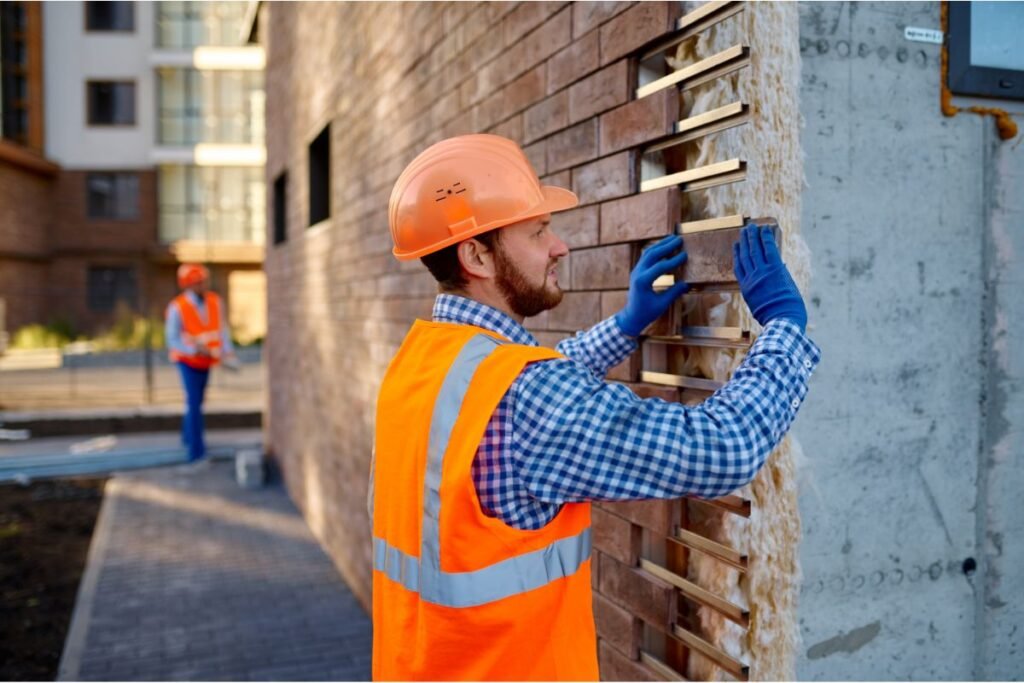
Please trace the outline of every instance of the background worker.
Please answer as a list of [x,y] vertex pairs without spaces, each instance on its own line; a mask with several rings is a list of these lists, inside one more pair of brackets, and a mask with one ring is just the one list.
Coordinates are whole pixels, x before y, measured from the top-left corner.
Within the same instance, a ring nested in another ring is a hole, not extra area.
[[391,197],[388,217],[398,259],[421,258],[440,284],[431,321],[416,321],[388,369],[379,394],[371,494],[374,543],[373,605],[375,679],[598,679],[590,574],[590,501],[722,496],[750,482],[789,428],[821,354],[805,334],[807,310],[767,228],[747,226],[733,252],[741,293],[763,330],[730,381],[697,407],[638,397],[625,385],[604,382],[605,373],[637,349],[637,337],[688,288],[684,282],[657,293],[652,282],[680,267],[687,257],[680,236],[668,236],[645,251],[632,273],[625,309],[552,349],[543,349],[523,326],[524,319],[556,306],[563,297],[555,268],[569,249],[550,228],[550,213],[575,207],[577,196],[561,188],[542,187],[520,148],[510,140],[485,134],[443,140],[421,153],[399,177]]
[[165,335],[170,357],[178,366],[186,396],[186,408],[182,425],[182,439],[189,452],[189,462],[201,460],[206,454],[202,405],[211,367],[224,361],[233,365],[236,358],[227,322],[227,314],[221,298],[214,292],[208,290],[209,272],[203,265],[183,264],[177,270],[178,287],[183,291],[169,303],[166,312]]

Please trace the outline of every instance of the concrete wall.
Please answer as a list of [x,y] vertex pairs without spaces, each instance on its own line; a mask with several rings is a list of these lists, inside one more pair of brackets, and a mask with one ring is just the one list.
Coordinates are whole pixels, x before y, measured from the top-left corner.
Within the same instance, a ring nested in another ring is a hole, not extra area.
[[808,456],[801,473],[804,581],[800,611],[804,649],[797,674],[804,679],[1019,678],[1024,639],[1022,530],[1024,515],[1012,499],[1024,486],[1020,469],[1024,410],[1021,355],[1013,350],[1023,331],[1021,285],[1024,272],[1021,189],[1024,184],[1024,151],[1017,140],[999,142],[992,119],[964,113],[948,119],[939,112],[940,46],[905,41],[904,26],[940,28],[939,3],[828,3],[801,5],[802,99],[807,186],[803,199],[803,231],[812,251],[811,330],[824,355],[796,429]]

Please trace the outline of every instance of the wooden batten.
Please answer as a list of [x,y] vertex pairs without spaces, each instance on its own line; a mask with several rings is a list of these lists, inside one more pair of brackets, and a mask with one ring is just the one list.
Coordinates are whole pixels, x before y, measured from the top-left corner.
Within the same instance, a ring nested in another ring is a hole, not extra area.
[[724,386],[724,382],[702,378],[692,377],[652,371],[641,371],[641,381],[646,383],[662,385],[713,392]]
[[674,135],[644,149],[644,153],[650,153],[662,150],[741,125],[748,123],[751,117],[749,105],[739,102],[730,104],[674,123]]
[[709,659],[729,674],[741,681],[749,681],[749,667],[703,639],[678,625],[673,625],[672,635],[680,640],[685,646]]
[[733,72],[749,65],[750,61],[749,47],[745,45],[735,45],[696,63],[673,72],[654,81],[636,89],[635,94],[636,99],[640,99],[666,88],[678,85],[682,90],[687,90]]
[[750,517],[751,511],[751,501],[736,495],[729,495],[714,499],[689,498],[695,502],[724,510],[743,517]]
[[744,3],[734,0],[719,0],[711,2],[707,2],[691,12],[679,18],[676,23],[676,31],[655,44],[641,55],[641,61],[645,61],[704,31],[727,18],[735,15],[744,10]]
[[[641,181],[640,192],[652,191],[678,185],[686,191],[704,188],[737,180],[742,180],[746,173],[746,162],[737,158],[728,160]],[[737,174],[742,174],[742,177],[733,177]]]
[[676,587],[686,597],[700,604],[715,610],[727,618],[745,628],[749,627],[749,611],[744,608],[716,595],[679,575],[655,563],[645,559],[640,559],[640,568],[652,575]]
[[681,674],[660,659],[645,650],[640,650],[640,662],[667,681],[684,681],[688,680]]
[[676,530],[675,534],[669,538],[673,541],[684,545],[688,548],[701,552],[729,565],[738,570],[745,572],[748,567],[748,557],[728,546],[718,543],[686,529],[681,528]]
[[749,218],[741,214],[736,214],[728,216],[694,221],[677,223],[675,230],[676,234],[684,235],[717,230],[743,227]]

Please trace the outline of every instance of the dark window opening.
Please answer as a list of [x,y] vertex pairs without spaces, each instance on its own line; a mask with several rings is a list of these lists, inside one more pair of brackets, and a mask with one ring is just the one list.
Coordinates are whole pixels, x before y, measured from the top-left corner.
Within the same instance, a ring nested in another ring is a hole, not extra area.
[[287,188],[287,172],[282,172],[273,183],[273,244],[279,244],[285,242],[287,238],[286,206]]
[[87,285],[87,304],[90,311],[103,313],[114,311],[118,303],[121,302],[133,309],[136,307],[137,287],[134,267],[99,267],[93,266],[88,268]]
[[135,82],[92,81],[87,83],[88,115],[88,124],[93,125],[135,125]]
[[309,146],[309,226],[313,225],[330,217],[330,127],[329,123]]
[[114,0],[110,1],[85,1],[86,25],[86,31],[134,31],[134,2]]
[[28,144],[28,86],[26,76],[30,69],[25,42],[27,26],[26,12],[21,2],[0,2],[0,114],[0,136],[21,144]]
[[86,178],[87,206],[87,216],[91,219],[136,220],[139,215],[139,176],[134,173],[89,173]]

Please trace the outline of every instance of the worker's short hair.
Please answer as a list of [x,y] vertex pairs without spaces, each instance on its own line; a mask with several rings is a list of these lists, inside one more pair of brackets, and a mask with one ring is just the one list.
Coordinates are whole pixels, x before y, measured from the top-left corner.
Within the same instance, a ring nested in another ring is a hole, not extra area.
[[[458,243],[425,256],[421,257],[421,261],[428,269],[437,281],[442,292],[454,292],[463,290],[469,283],[459,261],[458,254]],[[495,249],[500,243],[500,228],[472,237],[489,249]]]

